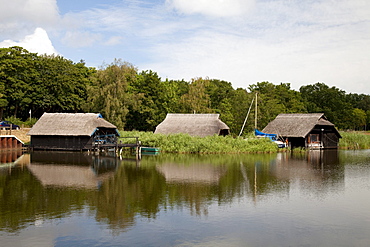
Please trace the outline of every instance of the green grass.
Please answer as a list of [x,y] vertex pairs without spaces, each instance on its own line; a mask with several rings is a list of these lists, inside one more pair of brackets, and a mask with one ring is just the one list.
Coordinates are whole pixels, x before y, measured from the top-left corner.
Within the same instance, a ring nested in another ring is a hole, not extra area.
[[339,144],[339,148],[344,149],[370,149],[370,135],[369,133],[361,132],[357,132],[351,131],[353,132],[347,132],[341,131],[340,133],[342,137],[340,140]]
[[[273,153],[278,151],[277,145],[265,138],[249,138],[245,139],[241,138],[234,138],[230,136],[225,137],[216,135],[205,137],[193,137],[187,134],[172,134],[168,135],[158,134],[154,134],[151,132],[127,131],[120,131],[121,137],[138,137],[143,146],[157,147],[161,148],[161,152],[174,153],[187,153],[210,154],[242,153]],[[121,142],[133,142],[135,139],[121,138]]]

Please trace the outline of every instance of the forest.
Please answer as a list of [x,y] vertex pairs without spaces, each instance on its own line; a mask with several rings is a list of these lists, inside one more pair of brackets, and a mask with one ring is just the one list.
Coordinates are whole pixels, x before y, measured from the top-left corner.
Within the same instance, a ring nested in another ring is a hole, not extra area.
[[[221,120],[229,126],[232,134],[238,135],[252,101],[258,92],[258,111],[257,118],[258,128],[262,129],[280,113],[322,113],[341,130],[366,130],[370,124],[370,95],[349,93],[335,87],[330,87],[324,83],[318,82],[314,84],[301,86],[299,91],[293,90],[288,82],[276,85],[267,81],[257,82],[242,88],[233,88],[232,83],[223,80],[197,77],[190,81],[162,79],[156,72],[150,70],[140,71],[131,63],[118,59],[109,64],[104,64],[99,68],[87,67],[82,59],[77,63],[58,55],[41,55],[29,52],[21,47],[0,48],[0,120],[23,121],[32,120],[36,121],[45,112],[65,112],[69,113],[86,112],[101,113],[106,120],[114,124],[122,130],[154,131],[155,127],[164,119],[167,113],[219,113]],[[243,133],[251,132],[254,127],[254,119],[250,116]],[[254,110],[250,113],[254,116]]]

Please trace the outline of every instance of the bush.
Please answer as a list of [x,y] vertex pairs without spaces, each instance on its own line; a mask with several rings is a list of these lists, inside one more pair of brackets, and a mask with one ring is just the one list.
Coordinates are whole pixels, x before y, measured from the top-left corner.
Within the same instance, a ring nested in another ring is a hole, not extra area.
[[342,137],[339,142],[339,147],[342,149],[369,149],[370,147],[370,135],[369,133],[359,132],[347,132],[341,131],[340,133]]
[[234,138],[230,136],[225,137],[216,135],[204,137],[193,137],[187,134],[171,134],[167,135],[159,134],[155,134],[151,132],[128,131],[122,131],[120,140],[127,143],[132,142],[132,140],[124,137],[138,137],[143,146],[158,147],[160,148],[162,152],[177,153],[197,153],[201,154],[222,153],[242,153],[277,152],[278,149],[276,144],[265,138],[250,138],[246,139],[240,138]]

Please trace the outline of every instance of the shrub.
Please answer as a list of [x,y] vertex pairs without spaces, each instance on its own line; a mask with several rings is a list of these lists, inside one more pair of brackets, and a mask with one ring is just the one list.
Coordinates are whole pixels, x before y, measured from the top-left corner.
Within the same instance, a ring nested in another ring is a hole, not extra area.
[[124,137],[139,137],[140,140],[143,146],[159,147],[162,152],[177,153],[198,153],[202,154],[221,153],[240,153],[277,152],[278,149],[276,145],[268,139],[264,138],[250,138],[246,139],[240,138],[234,138],[230,136],[225,137],[216,135],[204,137],[193,137],[187,134],[172,134],[166,135],[149,132],[129,131],[130,132],[122,131],[120,133],[122,138],[120,140],[125,143],[132,141]]

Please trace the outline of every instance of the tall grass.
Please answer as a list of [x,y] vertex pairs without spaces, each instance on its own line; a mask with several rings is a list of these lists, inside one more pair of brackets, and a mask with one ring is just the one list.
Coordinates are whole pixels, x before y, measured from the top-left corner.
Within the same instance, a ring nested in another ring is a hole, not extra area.
[[[276,144],[265,138],[247,138],[249,139],[235,138],[228,136],[224,137],[215,135],[206,137],[193,137],[187,134],[172,134],[168,135],[158,134],[154,134],[150,132],[128,131],[120,131],[121,137],[139,137],[139,138],[143,146],[158,147],[160,148],[162,152],[175,153],[197,153],[201,154],[244,153],[270,153],[277,152],[278,149]],[[128,142],[133,141],[126,138],[121,138],[121,142]]]
[[362,132],[347,132],[341,131],[340,133],[342,137],[339,142],[339,148],[344,149],[370,149],[370,133]]

